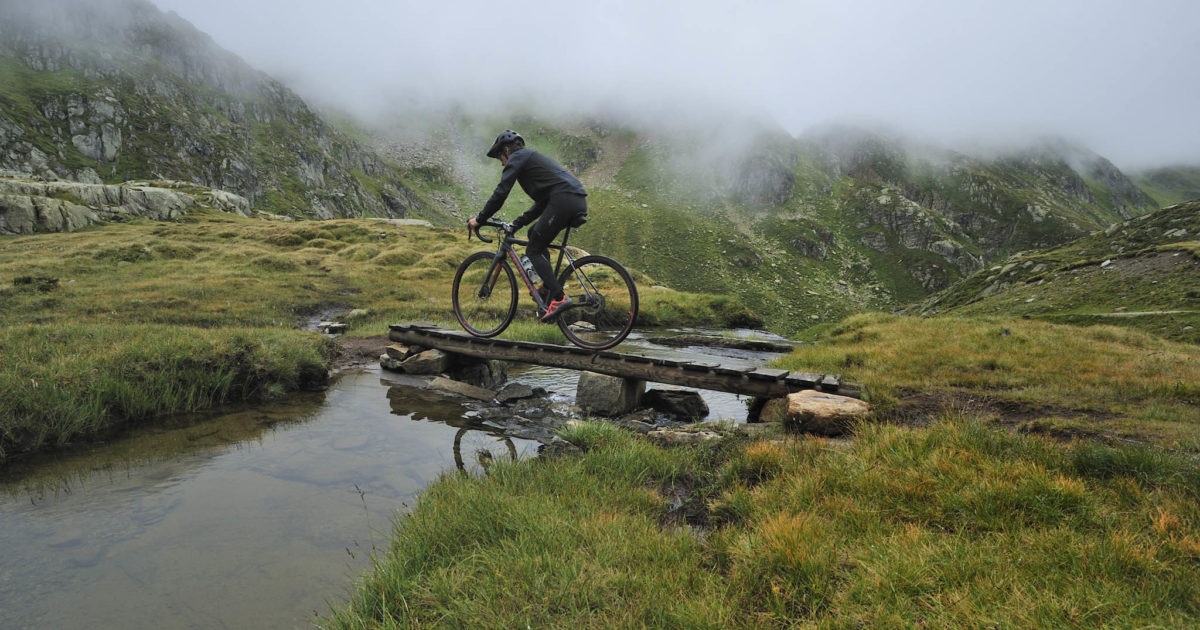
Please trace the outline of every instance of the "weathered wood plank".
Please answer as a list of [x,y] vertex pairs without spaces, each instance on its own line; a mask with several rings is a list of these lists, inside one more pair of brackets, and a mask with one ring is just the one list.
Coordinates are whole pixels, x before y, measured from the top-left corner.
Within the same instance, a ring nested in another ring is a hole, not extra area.
[[612,352],[593,352],[578,347],[491,338],[487,339],[474,337],[465,332],[414,324],[397,324],[389,327],[389,337],[392,341],[435,348],[448,352],[484,359],[520,362],[594,372],[625,378],[762,397],[779,397],[803,389],[818,389],[857,397],[861,388],[852,384],[842,384],[837,376],[784,371],[778,369],[720,365],[712,363],[679,361]]
[[786,370],[767,368],[755,368],[747,374],[752,378],[767,380],[783,380],[789,372]]

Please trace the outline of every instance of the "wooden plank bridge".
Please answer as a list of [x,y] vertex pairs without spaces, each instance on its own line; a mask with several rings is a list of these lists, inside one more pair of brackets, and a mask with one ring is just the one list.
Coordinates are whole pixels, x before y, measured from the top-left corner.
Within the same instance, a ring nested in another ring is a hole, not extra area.
[[509,361],[592,372],[633,380],[645,381],[768,398],[782,397],[801,390],[815,390],[857,398],[861,396],[861,386],[851,383],[842,383],[840,376],[756,367],[726,366],[715,363],[670,360],[608,351],[592,351],[572,346],[476,337],[462,331],[445,329],[429,323],[417,322],[390,325],[389,338],[394,341],[482,359]]

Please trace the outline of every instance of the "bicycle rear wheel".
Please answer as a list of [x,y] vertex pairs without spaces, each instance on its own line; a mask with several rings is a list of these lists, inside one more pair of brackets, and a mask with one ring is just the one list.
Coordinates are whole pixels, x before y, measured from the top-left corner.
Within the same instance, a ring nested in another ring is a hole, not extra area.
[[559,279],[565,293],[575,305],[563,312],[556,321],[568,340],[581,347],[596,350],[608,349],[620,343],[631,331],[638,312],[638,297],[636,287],[628,271],[613,259],[598,255],[590,255],[578,259],[562,273]]
[[504,331],[512,321],[516,312],[518,296],[516,280],[513,271],[506,261],[502,260],[493,268],[494,252],[476,252],[461,263],[453,279],[452,300],[454,313],[461,326],[470,334],[481,337],[493,337]]

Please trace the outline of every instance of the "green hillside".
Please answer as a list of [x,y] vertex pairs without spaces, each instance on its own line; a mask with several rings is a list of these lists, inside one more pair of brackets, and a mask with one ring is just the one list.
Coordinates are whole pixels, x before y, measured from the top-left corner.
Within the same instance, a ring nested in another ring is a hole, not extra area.
[[[615,256],[678,289],[732,294],[762,315],[770,327],[788,334],[865,309],[893,309],[921,299],[1014,252],[1057,245],[1157,208],[1153,201],[1102,157],[1060,141],[1047,141],[1022,152],[982,159],[851,128],[832,128],[797,139],[770,127],[750,126],[733,141],[708,142],[686,134],[592,118],[589,122],[529,114],[474,116],[461,112],[440,121],[398,121],[371,134],[383,154],[413,153],[413,144],[425,143],[423,159],[467,189],[458,195],[460,217],[476,213],[498,178],[499,166],[482,155],[496,128],[518,128],[534,148],[557,157],[577,172],[589,189],[592,221],[574,237],[581,246]],[[502,216],[515,217],[529,202],[518,193]]]
[[1200,201],[1191,201],[1127,221],[1060,247],[1017,255],[977,273],[924,302],[919,308],[924,314],[988,315],[1016,315],[1058,322],[1081,324],[1103,323],[1143,329],[1173,339],[1200,343]]
[[1163,206],[1171,205],[1194,199],[1200,199],[1200,166],[1184,166],[1180,165],[1153,169],[1136,173],[1134,178],[1138,185]]
[[[1159,208],[1157,203],[1104,157],[1060,139],[1045,139],[1006,153],[974,155],[929,146],[893,135],[849,127],[824,127],[797,138],[772,125],[737,119],[700,132],[586,112],[548,114],[529,104],[517,109],[494,105],[486,114],[464,107],[418,112],[399,110],[390,120],[364,121],[314,110],[282,84],[253,69],[186,22],[139,0],[104,0],[84,5],[59,0],[17,0],[0,6],[0,171],[33,179],[113,184],[136,180],[176,181],[229,191],[246,199],[251,212],[304,218],[408,217],[457,226],[479,210],[498,178],[499,166],[482,155],[499,129],[518,128],[534,148],[552,155],[580,176],[589,189],[592,221],[574,237],[586,249],[610,254],[673,289],[728,294],[760,315],[769,327],[786,335],[863,310],[891,310],[922,299],[1018,252],[1054,247]],[[1193,181],[1183,168],[1142,178],[1159,197],[1184,194]],[[530,203],[518,190],[502,216],[514,217]],[[74,230],[76,222],[41,222]]]

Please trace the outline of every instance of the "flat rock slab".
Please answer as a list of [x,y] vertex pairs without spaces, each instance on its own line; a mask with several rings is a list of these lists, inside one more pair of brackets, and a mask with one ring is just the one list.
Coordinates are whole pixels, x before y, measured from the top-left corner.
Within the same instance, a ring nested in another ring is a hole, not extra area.
[[522,383],[513,382],[506,385],[500,390],[495,395],[496,400],[502,403],[506,403],[515,400],[530,398],[535,397],[535,392],[532,387]]
[[436,377],[429,382],[428,388],[453,393],[483,401],[491,401],[494,397],[494,393],[490,390],[461,382],[442,377]]

